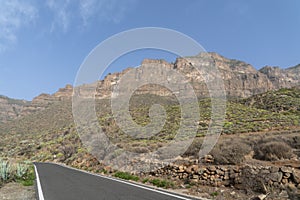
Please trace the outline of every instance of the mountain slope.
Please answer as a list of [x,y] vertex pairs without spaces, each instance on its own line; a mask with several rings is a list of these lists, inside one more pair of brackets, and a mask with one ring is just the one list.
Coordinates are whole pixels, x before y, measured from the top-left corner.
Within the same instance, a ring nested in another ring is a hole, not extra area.
[[294,87],[289,89],[283,88],[276,91],[270,91],[266,93],[255,95],[246,99],[241,101],[246,105],[260,109],[264,109],[272,112],[281,113],[292,113],[296,115],[300,116],[300,88],[298,88]]
[[13,99],[3,96],[0,95],[0,123],[4,123],[12,120],[20,116],[21,113],[24,107],[30,103],[24,100],[19,100]]

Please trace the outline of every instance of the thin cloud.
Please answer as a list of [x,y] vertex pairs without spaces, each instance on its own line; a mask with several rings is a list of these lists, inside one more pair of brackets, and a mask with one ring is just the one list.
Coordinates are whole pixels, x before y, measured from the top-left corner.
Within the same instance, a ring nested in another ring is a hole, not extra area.
[[123,1],[117,0],[80,0],[79,7],[80,14],[84,25],[88,24],[90,20],[95,19],[99,21],[105,21],[109,22],[118,23],[123,20],[123,19],[128,11],[136,4],[136,0],[121,0]]
[[51,30],[49,31],[53,32],[57,29],[56,28],[62,29],[63,32],[67,32],[69,28],[71,19],[71,14],[72,14],[70,10],[71,1],[69,0],[47,0],[46,4],[49,9],[54,13],[54,17],[53,21],[51,25]]
[[[34,0],[0,0],[0,52],[2,52],[12,45],[17,43],[19,33],[21,29],[27,26],[31,26],[36,20],[44,20],[46,26],[50,25],[50,32],[52,33],[56,31],[66,33],[73,27],[85,27],[95,22],[107,22],[118,23],[123,20],[126,15],[135,5],[137,1],[135,0],[121,0],[123,1],[115,0],[46,0],[45,2],[41,2]],[[45,19],[38,19],[38,17],[44,17],[39,12],[42,7],[43,4],[48,11],[52,12],[52,17]]]
[[4,0],[0,0],[0,35],[0,52],[2,52],[7,49],[9,45],[15,44],[17,41],[17,34],[19,30],[23,27],[27,25],[35,20],[38,14],[38,11],[34,5],[29,1],[9,0],[11,1]]

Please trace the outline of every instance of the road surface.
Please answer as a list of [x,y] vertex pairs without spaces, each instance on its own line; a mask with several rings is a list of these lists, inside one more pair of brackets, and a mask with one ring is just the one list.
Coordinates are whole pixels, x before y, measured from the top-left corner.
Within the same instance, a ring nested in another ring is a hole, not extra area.
[[193,198],[178,195],[136,184],[112,178],[102,176],[94,175],[70,168],[55,164],[49,163],[34,163],[37,177],[37,185],[39,200],[124,200],[187,200]]

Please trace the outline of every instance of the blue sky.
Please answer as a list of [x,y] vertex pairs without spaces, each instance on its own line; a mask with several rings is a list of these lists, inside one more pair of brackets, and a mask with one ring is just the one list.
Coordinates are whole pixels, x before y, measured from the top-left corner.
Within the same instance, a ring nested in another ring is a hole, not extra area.
[[[217,52],[226,57],[233,58],[245,61],[258,68],[268,65],[286,68],[300,63],[300,1],[296,0],[198,0],[153,0],[149,1],[143,0],[47,0],[43,1],[35,0],[0,0],[0,94],[15,98],[31,100],[35,96],[41,93],[53,93],[58,89],[68,83],[73,83],[78,69],[85,58],[92,49],[102,41],[115,34],[129,29],[143,27],[162,27],[177,30],[193,38],[208,51]],[[134,53],[113,63],[114,67],[110,71],[118,70],[125,67],[138,65],[144,57],[157,58],[164,58],[172,62],[175,57],[167,53],[148,51]]]

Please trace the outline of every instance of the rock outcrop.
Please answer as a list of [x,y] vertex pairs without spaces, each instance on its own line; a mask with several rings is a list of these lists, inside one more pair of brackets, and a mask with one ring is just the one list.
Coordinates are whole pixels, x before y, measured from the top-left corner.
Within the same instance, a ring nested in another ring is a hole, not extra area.
[[[170,77],[168,71],[175,71],[184,76],[186,81],[193,87],[193,90],[198,97],[205,97],[209,96],[209,92],[205,75],[211,65],[216,66],[218,70],[218,75],[214,72],[209,74],[210,86],[214,87],[214,82],[219,75],[223,81],[227,97],[249,97],[253,95],[263,93],[272,90],[276,90],[282,88],[300,87],[300,64],[294,67],[283,69],[267,66],[257,70],[251,65],[241,61],[226,58],[216,53],[201,53],[195,56],[181,58],[177,58],[174,63],[169,63],[164,60],[145,59],[141,64],[142,67],[149,66],[157,67],[158,70],[147,71],[140,68],[128,68],[120,72],[109,74],[103,79],[92,84],[85,84],[76,89],[75,94],[88,98],[95,97],[100,99],[112,97],[112,92],[126,73],[133,72],[132,80],[136,81],[140,81],[147,77],[152,77],[154,84],[148,84],[138,88],[134,94],[154,94],[162,96],[170,96],[187,89],[184,87],[179,87],[174,91],[155,83],[156,76],[164,76],[165,79],[178,85],[180,80]],[[12,100],[6,97],[0,97],[0,122],[5,122],[9,120],[35,112],[45,108],[51,104],[60,101],[71,99],[73,93],[73,89],[72,85],[67,85],[63,88],[60,88],[55,94],[42,94],[34,98],[31,102],[16,100]],[[126,93],[130,92],[126,85],[121,92]],[[131,85],[130,79],[125,81],[126,84]],[[198,70],[195,66],[200,67]]]
[[300,80],[300,64],[297,66],[285,69],[280,69],[282,68],[276,67],[266,66],[259,70],[261,73],[265,74],[272,83],[275,89],[284,88],[288,88],[292,87],[299,86]]
[[[114,88],[119,82],[122,76],[133,69],[134,77],[131,78],[135,81],[149,76],[153,77],[153,81],[155,84],[155,76],[160,75],[165,77],[165,79],[169,79],[175,83],[178,83],[178,80],[170,79],[170,77],[160,69],[165,68],[176,71],[183,75],[192,86],[195,92],[198,97],[209,96],[209,92],[205,80],[205,74],[209,69],[210,65],[216,66],[219,74],[224,83],[225,90],[228,97],[249,97],[253,95],[263,93],[272,90],[276,90],[282,88],[288,88],[300,85],[300,65],[286,69],[282,69],[275,67],[265,67],[260,70],[256,70],[253,66],[244,62],[232,59],[228,59],[216,53],[212,53],[204,54],[202,53],[195,56],[176,59],[175,63],[169,63],[164,60],[157,60],[145,59],[140,66],[144,67],[148,65],[157,66],[157,72],[151,71],[139,70],[139,68],[129,68],[121,72],[107,75],[103,80],[98,82],[97,92],[96,96],[100,98],[106,98],[111,96],[111,93]],[[167,96],[180,91],[170,91],[164,87],[154,84],[150,84],[142,87],[135,91],[138,94],[148,93]],[[216,80],[217,75],[215,71],[209,75],[213,86],[213,81]],[[124,93],[130,91],[125,88]],[[127,79],[126,83],[130,85],[131,84]]]

